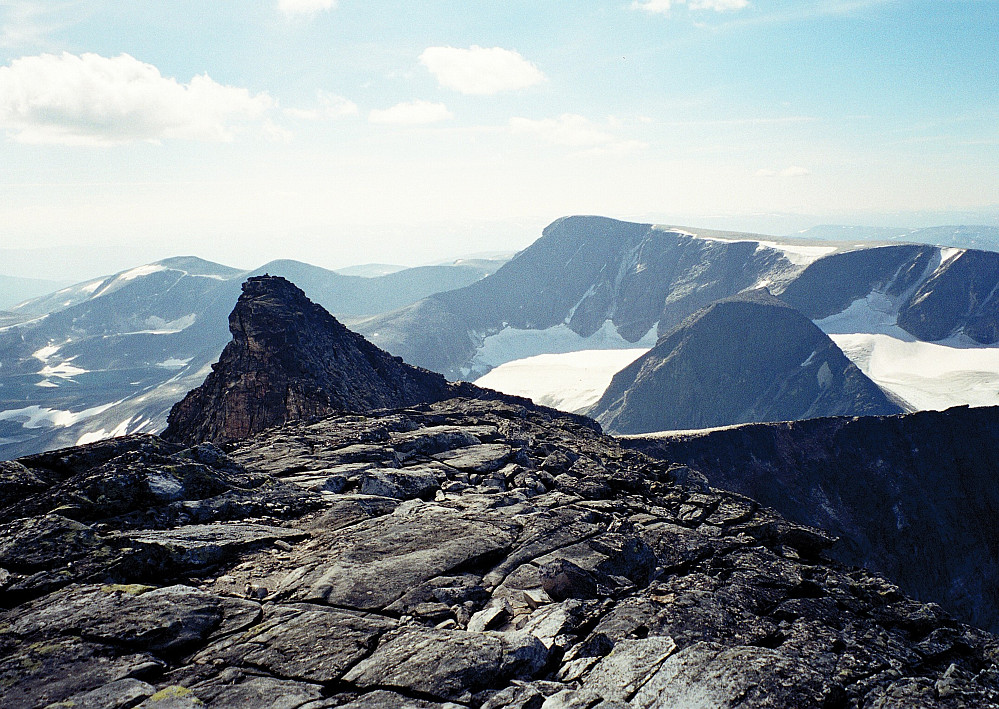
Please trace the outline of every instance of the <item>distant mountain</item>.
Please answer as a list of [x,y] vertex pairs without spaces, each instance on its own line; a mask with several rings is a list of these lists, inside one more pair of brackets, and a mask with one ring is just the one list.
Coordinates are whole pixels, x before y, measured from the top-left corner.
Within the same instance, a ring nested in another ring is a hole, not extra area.
[[[248,273],[192,257],[179,257],[134,268],[109,277],[85,282],[19,305],[0,317],[0,459],[124,433],[162,431],[170,407],[203,381],[228,340],[227,318]],[[471,265],[422,267],[376,278],[349,277],[296,261],[272,262],[254,272],[288,276],[306,285],[319,304],[336,314],[357,316],[399,307],[441,289],[469,284],[489,272]]]
[[755,424],[710,431],[624,439],[621,443],[665,460],[685,464],[705,474],[712,485],[745,494],[800,523],[818,525],[841,538],[830,552],[845,563],[864,566],[886,574],[908,592],[925,601],[935,601],[966,621],[991,630],[999,629],[999,540],[995,525],[999,502],[996,472],[999,468],[999,408],[959,408],[938,412],[920,412],[901,416],[817,419],[787,423]]
[[54,291],[70,284],[68,282],[17,277],[0,275],[0,311],[22,302]]
[[901,413],[901,408],[895,404],[845,356],[835,343],[806,317],[761,289],[716,302],[695,314],[659,340],[654,348],[618,373],[600,400],[586,412],[611,432],[636,434],[665,430],[704,428],[756,421],[780,421],[834,415],[879,415]]
[[283,277],[255,275],[242,284],[242,292],[228,320],[233,339],[225,348],[204,383],[171,408],[164,439],[193,445],[205,441],[222,442],[238,439],[288,421],[316,418],[338,412],[361,412],[437,401],[454,396],[455,390],[441,375],[406,365],[346,328],[320,306],[308,299],[303,291]]
[[990,225],[959,225],[918,228],[849,226],[841,225],[820,225],[798,233],[794,236],[805,239],[817,239],[825,241],[895,241],[957,248],[999,251],[999,227]]
[[378,276],[349,276],[293,260],[276,260],[252,271],[249,275],[281,275],[298,284],[319,303],[341,316],[368,316],[398,309],[432,294],[466,286],[488,275],[498,268],[498,264],[470,265],[439,265],[408,268]]
[[[356,328],[375,343],[413,363],[438,371],[453,379],[475,377],[512,358],[553,351],[630,346],[644,339],[651,342],[703,306],[750,288],[789,282],[809,261],[837,247],[781,245],[753,235],[724,234],[703,238],[683,229],[617,221],[601,217],[581,216],[559,219],[544,230],[542,237],[490,276],[467,287],[435,295],[399,311],[356,324]],[[526,339],[535,342],[534,350],[522,344]]]
[[373,277],[386,275],[403,270],[407,267],[405,266],[393,264],[369,263],[371,264],[360,264],[343,268],[333,269],[337,274],[348,276]]

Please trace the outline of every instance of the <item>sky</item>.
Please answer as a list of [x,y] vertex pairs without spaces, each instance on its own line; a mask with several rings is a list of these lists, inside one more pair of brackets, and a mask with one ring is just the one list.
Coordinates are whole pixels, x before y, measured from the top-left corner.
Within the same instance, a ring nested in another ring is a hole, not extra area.
[[89,270],[107,272],[157,258],[190,254],[249,269],[275,258],[293,258],[332,268],[367,262],[414,264],[523,248],[558,216],[581,214],[783,234],[824,222],[919,227],[945,223],[999,223],[999,0],[482,0],[361,2],[348,0],[0,0],[0,274],[63,277]]

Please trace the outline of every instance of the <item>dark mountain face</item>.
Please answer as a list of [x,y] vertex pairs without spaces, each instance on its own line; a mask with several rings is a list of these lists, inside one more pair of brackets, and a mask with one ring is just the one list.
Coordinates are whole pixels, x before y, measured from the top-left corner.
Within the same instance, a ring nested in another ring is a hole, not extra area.
[[712,427],[755,421],[787,420],[840,414],[859,415],[900,413],[901,409],[889,401],[883,392],[851,363],[837,346],[807,318],[764,291],[754,291],[716,303],[697,313],[660,340],[654,348],[617,374],[601,399],[587,412],[613,433],[634,433]]
[[[230,337],[225,321],[239,295],[246,272],[194,258],[180,256],[74,286],[21,305],[11,314],[0,314],[0,460],[109,435],[163,430],[170,407],[202,382]],[[291,276],[305,284],[316,301],[334,312],[357,316],[397,308],[443,288],[469,284],[490,272],[495,264],[444,266],[409,269],[379,278],[351,277],[299,262],[285,261],[267,265],[270,274]]]
[[436,401],[454,395],[444,376],[404,364],[344,327],[322,307],[309,300],[301,289],[282,277],[264,275],[248,279],[228,320],[232,338],[204,383],[171,409],[164,438],[187,443],[234,440],[289,421],[315,418],[337,412],[360,412]]
[[876,291],[889,297],[897,311],[897,325],[921,341],[937,341],[956,334],[962,334],[983,345],[999,341],[999,253],[988,251],[944,251],[936,247],[904,245],[862,250],[831,255],[812,263],[779,294],[780,298],[813,319],[821,319],[842,311],[854,301]]
[[417,707],[421,709],[574,707],[917,708],[999,708],[999,638],[955,621],[935,605],[918,604],[874,573],[844,567],[824,556],[828,534],[787,521],[745,496],[705,487],[690,470],[628,450],[580,420],[508,403],[455,399],[423,407],[289,424],[222,449],[208,443],[190,448],[138,435],[0,464],[0,705],[7,707],[209,707],[224,709]]
[[980,251],[967,251],[955,255],[947,260],[915,291],[910,299],[901,307],[898,318],[898,325],[922,340],[939,340],[959,331],[977,342],[991,345],[999,340],[999,259],[999,253]]
[[996,472],[999,468],[999,408],[959,408],[939,412],[931,411],[888,417],[836,418],[743,426],[724,430],[642,439],[626,439],[622,443],[663,459],[686,464],[708,475],[710,484],[747,494],[798,522],[820,526],[841,538],[831,553],[840,560],[878,570],[920,599],[937,602],[964,620],[993,630],[999,628],[999,535],[995,523],[999,502]]
[[546,227],[541,238],[492,275],[464,288],[438,294],[405,309],[356,324],[357,329],[374,342],[409,361],[441,372],[453,380],[481,374],[471,362],[484,337],[507,328],[541,330],[562,324],[583,338],[592,335],[609,320],[624,341],[636,342],[656,327],[660,335],[700,308],[764,281],[778,283],[788,280],[801,269],[790,263],[781,252],[751,240],[731,241],[699,238],[683,231],[596,217],[566,217]]
[[825,318],[846,309],[852,302],[874,291],[882,292],[896,298],[903,296],[917,287],[934,265],[934,258],[939,264],[939,249],[927,246],[901,245],[874,248],[834,254],[813,262],[780,293],[780,298],[813,320]]

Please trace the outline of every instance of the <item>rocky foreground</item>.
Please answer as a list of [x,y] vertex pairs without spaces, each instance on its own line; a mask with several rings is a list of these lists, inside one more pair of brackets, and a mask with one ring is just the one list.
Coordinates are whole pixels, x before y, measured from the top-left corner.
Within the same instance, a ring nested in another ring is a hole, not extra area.
[[206,444],[190,448],[143,435],[0,463],[0,706],[9,707],[449,707],[585,708],[664,707],[999,707],[999,639],[954,621],[936,606],[913,602],[879,576],[826,560],[827,534],[788,522],[744,496],[710,488],[695,471],[624,449],[584,421],[509,403],[455,399],[426,406],[291,424],[221,448]]

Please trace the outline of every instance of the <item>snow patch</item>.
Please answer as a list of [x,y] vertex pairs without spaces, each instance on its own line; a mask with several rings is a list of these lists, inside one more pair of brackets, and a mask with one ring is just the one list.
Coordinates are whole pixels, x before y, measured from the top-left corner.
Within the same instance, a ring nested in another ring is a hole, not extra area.
[[124,281],[128,281],[142,276],[149,275],[153,273],[168,270],[165,266],[154,264],[149,264],[134,268],[128,271],[122,273],[117,276],[117,280]]
[[813,321],[825,334],[875,333],[889,335],[897,339],[915,339],[897,325],[898,305],[885,294],[876,291],[856,300],[844,310],[829,317]]
[[570,412],[579,411],[595,404],[606,389],[616,373],[647,352],[648,348],[586,350],[559,354],[542,354],[504,363],[474,382],[478,385],[509,394],[528,397],[537,403]]
[[37,373],[44,377],[57,377],[67,379],[82,374],[86,373],[90,371],[72,364],[72,360],[76,359],[76,355],[56,365],[46,365]]
[[60,345],[53,345],[51,344],[34,351],[31,356],[43,362],[45,362],[60,350]]
[[166,369],[173,370],[178,370],[183,368],[194,358],[190,357],[184,359],[172,357],[160,362],[156,363],[156,366]]
[[486,337],[473,359],[468,374],[482,374],[504,363],[544,354],[561,354],[586,350],[602,350],[651,348],[657,340],[656,324],[637,342],[629,342],[620,335],[611,320],[606,320],[600,329],[588,337],[582,337],[563,324],[542,330],[526,330],[507,327],[495,334]]
[[192,313],[170,321],[164,319],[157,316],[148,316],[143,323],[148,329],[129,332],[121,334],[128,335],[148,334],[159,335],[166,335],[179,333],[193,325],[197,318],[196,314]]
[[959,405],[982,406],[999,405],[999,347],[967,347],[959,337],[936,343],[916,341],[909,336],[904,339],[881,333],[829,334],[852,362],[881,387],[904,400],[915,410],[940,410]]
[[782,252],[785,258],[794,265],[801,266],[806,266],[823,257],[837,251],[837,246],[822,246],[798,244],[782,243],[771,241],[758,241],[759,248],[768,248]]
[[95,416],[107,410],[119,402],[114,402],[77,412],[47,408],[34,405],[18,409],[8,410],[0,412],[0,421],[7,420],[18,422],[25,428],[30,429],[64,427],[68,427],[88,418]]
[[940,248],[940,256],[941,262],[934,272],[935,273],[941,270],[947,265],[965,252],[964,249],[949,247],[944,248]]

